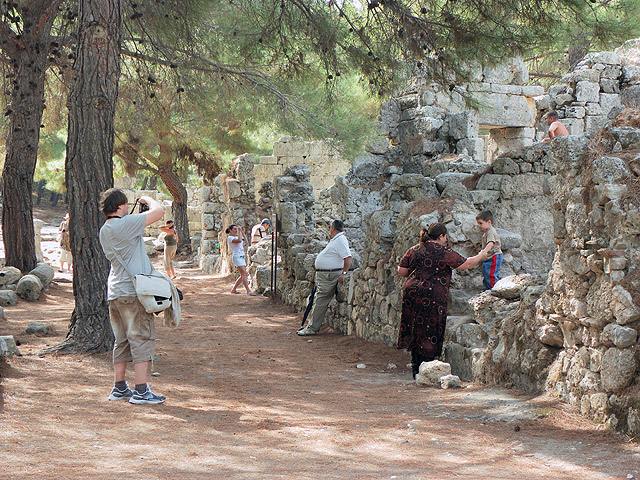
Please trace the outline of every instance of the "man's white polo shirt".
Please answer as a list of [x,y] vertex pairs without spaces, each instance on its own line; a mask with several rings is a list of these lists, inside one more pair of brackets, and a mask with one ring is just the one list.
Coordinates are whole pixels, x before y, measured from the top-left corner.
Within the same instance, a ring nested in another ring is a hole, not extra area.
[[344,234],[344,232],[340,232],[333,237],[322,251],[316,256],[315,265],[316,270],[335,270],[342,269],[344,265],[344,259],[351,256],[348,240]]

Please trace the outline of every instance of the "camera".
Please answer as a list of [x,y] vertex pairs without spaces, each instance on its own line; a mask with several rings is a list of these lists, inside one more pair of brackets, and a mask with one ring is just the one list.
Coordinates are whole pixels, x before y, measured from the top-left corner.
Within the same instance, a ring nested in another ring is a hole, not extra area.
[[148,205],[144,203],[139,203],[139,213],[143,213],[149,210],[149,205]]

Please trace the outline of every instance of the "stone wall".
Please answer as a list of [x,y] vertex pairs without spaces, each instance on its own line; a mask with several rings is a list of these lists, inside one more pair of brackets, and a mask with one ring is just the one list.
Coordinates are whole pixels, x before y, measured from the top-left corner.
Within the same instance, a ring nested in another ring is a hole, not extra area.
[[313,141],[307,141],[290,137],[283,137],[273,145],[273,155],[260,157],[255,167],[255,175],[258,185],[267,182],[271,182],[275,177],[283,175],[288,168],[297,165],[308,165],[310,170],[309,179],[316,193],[331,186],[336,176],[344,175],[351,166],[350,162],[342,158],[337,150],[329,140]]

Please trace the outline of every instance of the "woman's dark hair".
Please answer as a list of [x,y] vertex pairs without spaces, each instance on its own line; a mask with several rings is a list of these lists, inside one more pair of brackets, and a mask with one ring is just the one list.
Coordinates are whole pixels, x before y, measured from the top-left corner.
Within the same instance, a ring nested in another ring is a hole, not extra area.
[[165,223],[166,225],[170,225],[174,223],[174,221],[172,220],[167,220]]
[[445,224],[440,222],[431,224],[428,228],[422,228],[420,232],[420,241],[424,243],[429,240],[437,240],[442,234],[447,234],[447,230]]
[[228,234],[230,233],[233,228],[237,226],[236,224],[231,224],[230,226],[226,228],[225,233]]
[[129,203],[127,197],[122,190],[116,188],[112,188],[103,192],[100,203],[100,207],[103,213],[107,216],[116,212],[121,205]]

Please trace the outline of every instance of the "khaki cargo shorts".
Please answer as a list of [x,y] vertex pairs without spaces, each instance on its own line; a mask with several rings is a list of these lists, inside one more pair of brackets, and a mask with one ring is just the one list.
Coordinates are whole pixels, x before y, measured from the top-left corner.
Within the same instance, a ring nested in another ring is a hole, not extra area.
[[136,297],[121,297],[109,302],[110,321],[115,338],[113,353],[113,363],[120,363],[130,362],[139,363],[152,360],[155,349],[155,327],[153,314],[147,313],[142,305]]

